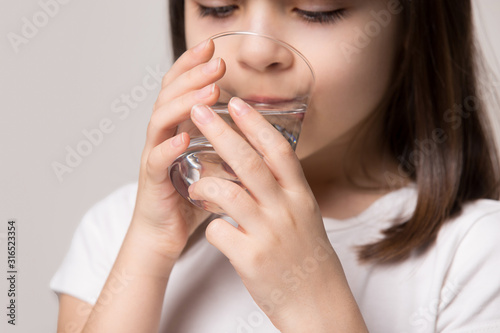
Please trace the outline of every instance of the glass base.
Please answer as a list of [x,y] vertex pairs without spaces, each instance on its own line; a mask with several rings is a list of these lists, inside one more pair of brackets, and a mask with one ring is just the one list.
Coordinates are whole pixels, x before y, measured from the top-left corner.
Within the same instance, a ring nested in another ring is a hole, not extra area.
[[[219,215],[226,215],[223,209],[213,203],[205,201],[195,200],[190,197],[188,190],[189,186],[203,177],[215,177],[225,179],[236,183],[242,187],[240,182],[231,168],[225,161],[221,159],[211,146],[206,145],[202,147],[197,146],[195,150],[187,151],[178,157],[169,168],[169,175],[172,183],[176,190],[186,199],[195,205],[203,209]],[[217,191],[217,188],[209,189],[209,191]]]

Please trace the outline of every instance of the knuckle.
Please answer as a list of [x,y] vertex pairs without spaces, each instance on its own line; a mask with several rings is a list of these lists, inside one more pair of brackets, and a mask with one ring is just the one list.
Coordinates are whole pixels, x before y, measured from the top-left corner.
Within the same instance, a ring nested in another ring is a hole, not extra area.
[[212,140],[216,141],[224,141],[225,137],[227,136],[227,132],[225,127],[220,125],[216,125],[213,130],[211,136]]
[[269,155],[273,157],[275,159],[281,159],[288,160],[293,159],[296,157],[295,153],[290,144],[286,141],[280,140],[280,142],[276,144],[273,148],[269,150]]
[[162,89],[159,93],[153,109],[153,113],[158,111],[167,100],[168,102],[168,93],[166,89]]
[[224,222],[218,219],[216,219],[211,222],[210,222],[206,228],[205,232],[207,239],[213,239],[217,237],[221,232],[223,227],[223,224]]
[[147,132],[147,136],[152,137],[157,136],[162,128],[163,128],[162,122],[163,120],[163,116],[161,112],[158,112],[151,115],[150,122],[148,123]]
[[315,200],[312,197],[308,196],[303,200],[302,207],[308,212],[315,212],[317,209],[317,204]]
[[295,153],[291,146],[289,142],[284,140],[280,140],[280,143],[277,144],[274,150],[276,151],[276,153],[287,158],[294,157],[295,155]]
[[[182,75],[184,76],[183,80],[185,80],[187,82],[197,82],[199,78],[197,78],[195,73],[194,73],[193,69],[187,71]],[[199,73],[199,70],[198,71]]]
[[162,79],[161,86],[163,88],[164,88],[170,84],[170,77],[169,73],[168,73],[164,75]]
[[153,173],[160,169],[161,167],[168,158],[168,149],[164,146],[166,145],[161,145],[154,147],[147,158],[146,163],[146,170],[147,170],[149,174]]
[[236,151],[238,154],[239,155],[244,156],[248,156],[248,154],[252,153],[253,149],[247,141],[241,141],[238,145]]
[[157,166],[156,160],[154,158],[153,154],[155,153],[151,152],[146,160],[146,170],[147,174],[151,175],[156,170]]
[[191,109],[195,104],[195,103],[193,99],[193,95],[191,94],[184,94],[178,98],[178,102],[180,105],[182,109],[187,110],[191,110]]
[[146,166],[149,155],[149,151],[148,148],[145,147],[141,155],[141,167],[144,168]]
[[170,143],[170,138],[169,140],[164,142],[157,147],[158,150],[159,160],[163,163],[167,162],[169,159],[171,154]]
[[260,157],[256,156],[252,158],[251,158],[246,162],[245,163],[241,163],[241,165],[240,169],[243,169],[247,171],[247,172],[258,173],[261,171],[264,165],[264,162]]
[[254,272],[255,274],[259,274],[261,268],[265,267],[267,262],[269,261],[269,252],[262,248],[258,247],[256,247],[249,256],[248,261],[250,263],[249,267],[253,267]]
[[243,192],[242,188],[237,185],[233,184],[235,183],[230,183],[230,186],[227,187],[224,195],[228,201],[229,200],[231,202],[239,202],[239,200]]
[[[309,191],[305,190],[300,190],[300,192],[289,192],[291,202],[298,203],[292,207],[291,207],[293,212],[294,210],[297,214],[297,210],[299,210],[301,215],[303,212],[307,212],[309,214],[314,214],[319,213],[319,208],[315,198]],[[293,215],[291,217],[293,220]]]
[[232,175],[236,175],[241,174],[241,173],[243,170],[241,161],[238,159],[235,159],[225,162],[223,166],[225,171],[230,174]]
[[156,112],[151,115],[150,121],[148,125],[148,128],[152,128],[150,129],[153,130],[158,127],[159,120],[160,116],[160,112]]
[[147,137],[151,137],[156,133],[158,129],[155,123],[155,121],[152,116],[147,126],[146,133]]

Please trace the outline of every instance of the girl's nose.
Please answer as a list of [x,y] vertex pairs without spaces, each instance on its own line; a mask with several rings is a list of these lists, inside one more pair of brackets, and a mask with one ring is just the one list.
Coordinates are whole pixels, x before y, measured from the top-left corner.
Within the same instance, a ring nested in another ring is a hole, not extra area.
[[291,51],[283,45],[269,39],[250,36],[247,36],[239,46],[237,58],[239,65],[247,69],[253,70],[258,72],[281,71],[288,69],[293,66],[294,57]]

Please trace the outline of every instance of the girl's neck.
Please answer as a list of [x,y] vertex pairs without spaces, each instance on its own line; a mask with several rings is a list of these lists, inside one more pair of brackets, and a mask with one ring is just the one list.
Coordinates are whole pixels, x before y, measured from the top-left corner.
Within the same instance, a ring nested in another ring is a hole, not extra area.
[[392,190],[387,181],[387,173],[397,174],[398,162],[388,157],[391,155],[383,149],[372,147],[362,147],[357,151],[352,147],[345,145],[336,146],[332,145],[301,160],[301,164],[308,182],[318,203],[323,216],[339,219],[344,219],[358,215],[371,205],[375,201]]

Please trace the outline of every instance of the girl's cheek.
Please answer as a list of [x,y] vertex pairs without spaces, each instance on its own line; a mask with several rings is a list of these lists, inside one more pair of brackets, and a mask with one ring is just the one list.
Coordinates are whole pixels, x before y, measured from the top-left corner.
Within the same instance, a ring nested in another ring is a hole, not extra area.
[[367,23],[366,18],[343,30],[344,36],[337,35],[337,39],[330,44],[324,43],[321,52],[317,50],[307,52],[306,56],[311,62],[315,70],[317,77],[313,104],[306,118],[297,150],[297,154],[304,156],[336,140],[353,128],[375,111],[387,92],[395,66],[396,55],[400,49],[397,30],[399,26],[395,20],[376,36],[364,48],[357,48],[355,53],[348,57],[342,47],[356,40],[355,32],[357,27]]

